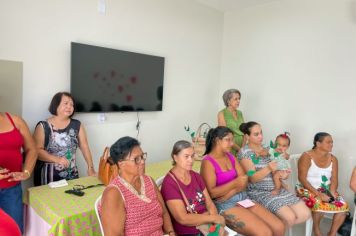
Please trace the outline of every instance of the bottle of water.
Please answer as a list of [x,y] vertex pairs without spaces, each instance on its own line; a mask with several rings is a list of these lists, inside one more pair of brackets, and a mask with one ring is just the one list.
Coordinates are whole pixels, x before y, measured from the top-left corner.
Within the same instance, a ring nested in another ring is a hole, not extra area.
[[71,164],[72,155],[70,150],[69,147],[65,155],[67,160],[69,161],[69,165],[67,169],[68,173],[68,175],[67,179],[71,179],[72,177],[71,178],[72,173]]

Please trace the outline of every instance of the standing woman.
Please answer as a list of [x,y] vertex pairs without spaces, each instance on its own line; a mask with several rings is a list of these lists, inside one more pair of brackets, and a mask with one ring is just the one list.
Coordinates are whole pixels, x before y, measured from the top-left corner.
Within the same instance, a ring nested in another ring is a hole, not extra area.
[[240,149],[245,143],[244,137],[243,133],[239,130],[240,125],[244,122],[244,119],[242,113],[238,108],[240,103],[241,95],[240,91],[236,89],[230,89],[225,91],[223,95],[223,100],[226,107],[218,113],[218,126],[225,126],[229,128],[233,132],[234,142],[231,152],[236,156],[236,155]]
[[257,123],[253,121],[241,124],[240,129],[245,135],[247,139],[247,144],[239,151],[238,158],[243,168],[249,176],[249,184],[247,188],[248,197],[258,202],[269,210],[283,220],[288,227],[304,222],[310,217],[310,211],[301,200],[292,193],[283,188],[278,194],[274,195],[272,191],[275,187],[272,174],[277,168],[277,162],[273,161],[269,158],[268,149],[262,145],[263,139],[261,126]]
[[331,153],[333,146],[333,140],[330,134],[323,132],[315,134],[312,150],[303,153],[298,162],[298,178],[303,188],[298,190],[299,193],[307,194],[307,196],[311,201],[315,202],[313,206],[309,205],[312,209],[313,225],[313,231],[315,236],[321,236],[320,226],[320,222],[324,214],[319,210],[328,211],[335,213],[333,217],[332,224],[328,236],[336,236],[338,228],[342,225],[346,216],[346,211],[348,211],[348,205],[342,199],[337,191],[338,185],[338,159],[333,155]]
[[89,148],[85,130],[80,121],[71,118],[74,114],[74,101],[70,93],[64,92],[59,92],[53,97],[49,107],[49,111],[53,116],[44,121],[40,121],[37,125],[34,134],[34,136],[39,154],[39,160],[36,164],[34,180],[35,186],[47,184],[50,182],[65,179],[72,179],[79,178],[78,172],[78,168],[76,164],[76,150],[79,147],[87,163],[87,173],[90,177],[96,175],[96,173],[93,165],[92,156]]
[[[36,162],[37,154],[34,141],[27,125],[23,119],[17,116],[0,112],[0,207],[15,220],[21,231],[23,231],[23,210],[21,181],[29,178]],[[23,158],[22,151],[25,155],[25,161],[23,165]]]
[[206,184],[208,191],[213,199],[218,210],[225,218],[227,225],[239,233],[244,235],[265,236],[271,235],[280,236],[284,235],[284,226],[281,220],[259,204],[255,202],[253,206],[245,208],[237,203],[244,200],[250,202],[246,193],[246,188],[248,179],[242,168],[234,156],[230,152],[233,142],[233,138],[232,131],[226,127],[217,127],[209,131],[206,142],[206,155],[202,162],[201,171],[202,176]]
[[[172,151],[173,167],[164,178],[161,190],[162,195],[172,216],[173,225],[177,235],[200,235],[200,231],[196,227],[196,226],[209,223],[220,224],[222,228],[225,223],[224,218],[218,214],[217,210],[209,195],[202,178],[200,175],[192,170],[195,155],[192,143],[182,140],[175,143]],[[183,194],[184,194],[189,205],[186,204]],[[190,211],[196,213],[191,215]]]

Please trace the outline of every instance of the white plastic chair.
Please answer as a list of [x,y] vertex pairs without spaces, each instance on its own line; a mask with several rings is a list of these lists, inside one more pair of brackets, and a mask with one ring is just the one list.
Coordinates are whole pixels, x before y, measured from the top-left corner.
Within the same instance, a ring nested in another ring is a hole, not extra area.
[[155,181],[156,183],[157,187],[158,185],[159,190],[161,186],[165,177],[165,175],[160,177]]
[[98,211],[98,206],[101,201],[102,195],[100,195],[96,200],[94,206],[95,210],[95,214],[96,213],[100,228],[102,236],[104,236],[104,232],[101,221],[100,215]]
[[[292,170],[290,175],[291,183],[291,189],[294,190],[295,185],[299,182],[298,179],[298,161],[300,157],[303,154],[292,154],[289,159],[291,163],[291,168]],[[306,224],[305,231],[305,236],[310,236],[312,235],[313,221],[311,216],[305,223]],[[289,236],[292,236],[292,228],[290,228],[289,231]]]

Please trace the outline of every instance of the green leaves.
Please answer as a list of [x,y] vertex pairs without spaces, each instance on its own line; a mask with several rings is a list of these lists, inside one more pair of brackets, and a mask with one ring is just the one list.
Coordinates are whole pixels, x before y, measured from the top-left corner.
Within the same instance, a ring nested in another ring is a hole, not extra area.
[[327,182],[328,180],[328,178],[324,175],[322,175],[322,182]]
[[255,153],[254,153],[250,155],[251,159],[254,164],[258,164],[259,163],[259,159],[256,155]]
[[270,148],[275,149],[277,147],[277,143],[273,143],[272,139],[270,142]]

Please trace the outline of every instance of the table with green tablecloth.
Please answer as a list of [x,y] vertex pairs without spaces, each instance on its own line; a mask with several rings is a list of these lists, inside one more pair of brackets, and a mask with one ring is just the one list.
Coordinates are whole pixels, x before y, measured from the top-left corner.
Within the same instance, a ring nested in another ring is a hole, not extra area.
[[[28,214],[26,221],[30,223],[30,227],[26,226],[27,236],[40,235],[39,230],[41,223],[35,224],[39,217],[48,224],[45,228],[46,234],[51,236],[84,235],[92,236],[101,235],[99,224],[95,213],[94,204],[96,199],[101,195],[104,190],[104,186],[95,187],[83,190],[86,193],[81,197],[75,195],[64,193],[65,190],[72,189],[74,185],[81,185],[85,186],[94,185],[101,183],[97,177],[84,177],[77,179],[68,181],[68,186],[51,189],[48,185],[33,187],[28,189],[25,201],[28,205],[29,210],[37,214]],[[150,176],[155,180],[164,175],[172,168],[172,160],[166,160],[158,162],[146,164],[146,175]],[[193,166],[193,170],[199,172],[201,161],[196,161]]]
[[[84,196],[78,196],[71,194],[64,193],[65,190],[72,189],[74,185],[80,185],[87,186],[101,184],[97,177],[84,177],[77,179],[68,181],[68,186],[56,188],[51,188],[47,185],[29,188],[27,198],[28,207],[33,209],[37,214],[41,218],[50,225],[48,235],[64,236],[69,235],[88,235],[90,236],[101,235],[99,224],[95,212],[94,205],[95,201],[102,193],[104,189],[104,186],[98,186],[83,190],[85,192]],[[26,219],[30,221],[35,219]]]

